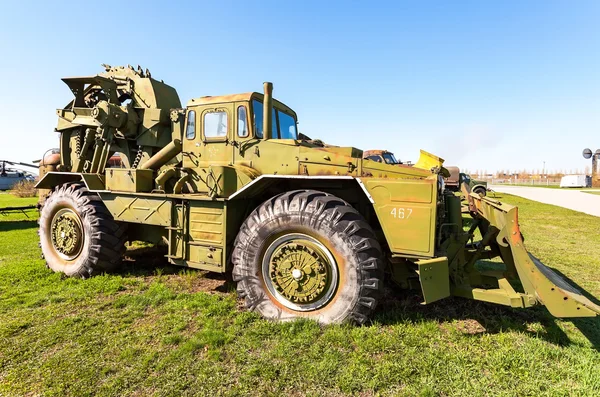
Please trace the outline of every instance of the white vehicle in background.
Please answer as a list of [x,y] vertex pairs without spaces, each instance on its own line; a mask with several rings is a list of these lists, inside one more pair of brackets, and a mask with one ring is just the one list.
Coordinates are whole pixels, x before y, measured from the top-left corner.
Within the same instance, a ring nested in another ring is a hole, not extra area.
[[560,187],[563,188],[581,188],[589,186],[589,178],[585,175],[566,175],[561,178]]

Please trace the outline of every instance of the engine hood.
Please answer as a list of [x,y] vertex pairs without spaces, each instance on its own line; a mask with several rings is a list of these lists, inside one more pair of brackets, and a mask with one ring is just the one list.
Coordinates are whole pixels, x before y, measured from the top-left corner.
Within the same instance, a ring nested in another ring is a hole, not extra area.
[[357,148],[353,147],[345,147],[329,146],[320,147],[312,148],[311,149],[315,150],[315,149],[320,151],[324,153],[329,153],[333,155],[354,158],[362,158],[363,151]]
[[438,173],[443,160],[422,150],[421,158],[415,166],[399,165],[391,165],[361,158],[364,152],[358,148],[348,147],[301,145],[299,151],[300,173],[308,175],[341,175],[361,177],[394,178],[424,179]]

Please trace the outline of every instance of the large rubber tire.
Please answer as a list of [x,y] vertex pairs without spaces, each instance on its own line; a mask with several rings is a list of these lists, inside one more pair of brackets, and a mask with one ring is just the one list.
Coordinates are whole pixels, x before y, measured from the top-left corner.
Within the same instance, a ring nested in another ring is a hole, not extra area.
[[[97,274],[114,270],[120,263],[125,250],[126,234],[126,224],[115,222],[99,196],[91,192],[81,183],[71,183],[58,186],[54,189],[45,202],[41,210],[39,222],[39,233],[42,255],[48,267],[54,271],[70,276],[86,278]],[[64,233],[66,221],[68,232]]]
[[473,192],[479,194],[480,196],[485,197],[487,192],[485,188],[481,187],[478,187],[474,189]]
[[[346,202],[330,194],[312,190],[296,190],[279,195],[263,203],[246,219],[237,236],[232,254],[233,271],[232,276],[236,282],[239,297],[245,299],[246,306],[269,319],[281,321],[303,318],[313,319],[323,324],[350,322],[364,324],[373,312],[383,292],[383,265],[381,248],[372,229],[360,214]],[[330,299],[314,310],[297,310],[288,306],[294,304],[281,295],[277,297],[268,286],[263,267],[271,263],[267,253],[273,245],[287,236],[305,236],[319,247],[324,247],[332,254],[338,277]]]

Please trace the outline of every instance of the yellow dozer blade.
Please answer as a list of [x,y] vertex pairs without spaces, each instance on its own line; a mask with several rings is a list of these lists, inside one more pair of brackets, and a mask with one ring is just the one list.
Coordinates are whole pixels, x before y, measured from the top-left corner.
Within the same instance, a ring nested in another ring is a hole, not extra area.
[[498,253],[507,267],[506,276],[518,277],[524,289],[524,294],[519,294],[523,299],[523,306],[529,306],[536,303],[545,305],[552,315],[559,318],[580,317],[591,317],[600,315],[600,307],[591,301],[551,269],[542,263],[526,250],[518,221],[518,208],[473,193],[469,199],[469,204],[483,237],[483,241],[488,240],[487,246],[494,252]]

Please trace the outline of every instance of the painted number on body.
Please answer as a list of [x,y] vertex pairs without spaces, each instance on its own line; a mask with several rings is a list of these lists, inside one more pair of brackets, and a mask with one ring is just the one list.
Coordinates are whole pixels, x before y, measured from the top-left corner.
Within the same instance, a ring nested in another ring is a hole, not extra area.
[[411,215],[414,209],[410,208],[398,208],[394,207],[391,211],[391,216],[397,219],[408,219]]

